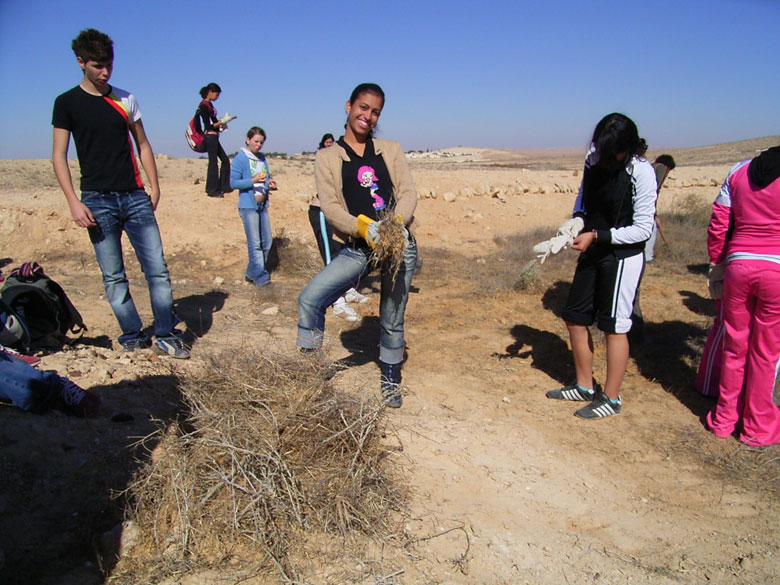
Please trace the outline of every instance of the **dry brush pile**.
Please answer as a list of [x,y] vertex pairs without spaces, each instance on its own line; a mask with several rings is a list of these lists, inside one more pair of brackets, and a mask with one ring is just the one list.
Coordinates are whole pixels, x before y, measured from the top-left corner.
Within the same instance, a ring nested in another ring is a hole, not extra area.
[[285,581],[298,573],[292,558],[301,558],[303,541],[315,534],[357,546],[362,542],[382,540],[394,533],[403,492],[390,477],[386,448],[381,444],[383,407],[376,399],[349,395],[335,390],[330,382],[335,368],[317,358],[256,352],[235,352],[213,358],[198,374],[181,380],[182,398],[190,413],[183,421],[163,431],[149,463],[140,470],[129,489],[131,516],[143,535],[139,545],[119,564],[112,580],[116,583],[154,582],[172,574],[191,573],[226,564],[233,572],[251,566],[267,571],[277,569]]

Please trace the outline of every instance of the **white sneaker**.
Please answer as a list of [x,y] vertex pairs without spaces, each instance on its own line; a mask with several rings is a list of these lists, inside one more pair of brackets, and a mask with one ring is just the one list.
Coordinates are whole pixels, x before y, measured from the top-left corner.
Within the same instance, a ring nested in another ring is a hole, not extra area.
[[333,304],[333,314],[350,322],[356,322],[360,320],[359,316],[351,306],[350,307],[342,297]]
[[369,300],[368,297],[360,293],[354,288],[350,288],[344,295],[344,299],[348,302],[358,303],[362,304],[367,302]]

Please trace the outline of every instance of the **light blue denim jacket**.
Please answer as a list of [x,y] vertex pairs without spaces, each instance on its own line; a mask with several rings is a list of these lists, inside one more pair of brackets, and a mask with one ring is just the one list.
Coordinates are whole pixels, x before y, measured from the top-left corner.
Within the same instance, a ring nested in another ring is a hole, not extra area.
[[[239,189],[238,209],[250,209],[261,210],[269,205],[268,195],[268,186],[271,179],[270,171],[265,156],[261,153],[251,156],[256,158],[258,162],[263,164],[268,175],[264,184],[253,184],[251,178],[261,170],[259,169],[253,174],[250,165],[250,154],[243,147],[236,156],[231,167],[230,184],[231,188],[235,189]],[[266,199],[264,203],[258,203],[255,199],[255,193],[261,193],[266,194]]]

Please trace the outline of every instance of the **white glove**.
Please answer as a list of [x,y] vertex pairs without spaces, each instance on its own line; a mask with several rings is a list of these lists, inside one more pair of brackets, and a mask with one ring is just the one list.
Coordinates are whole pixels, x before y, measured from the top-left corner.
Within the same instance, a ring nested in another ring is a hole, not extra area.
[[724,277],[726,264],[724,263],[717,264],[710,263],[707,279],[710,296],[711,298],[716,300],[722,298]]
[[562,235],[570,237],[572,242],[577,237],[584,227],[584,220],[580,217],[574,217],[564,222],[558,229],[557,235],[561,236]]
[[533,252],[536,254],[542,264],[550,254],[556,254],[571,244],[573,239],[566,235],[558,235],[548,240],[537,244],[533,248]]
[[367,242],[372,249],[376,246],[379,241],[380,237],[379,228],[381,221],[375,221],[368,226],[367,233],[368,235]]
[[232,121],[232,120],[237,118],[237,116],[226,113],[223,117],[218,120],[218,121],[221,125],[223,130],[226,130],[228,127],[228,122]]

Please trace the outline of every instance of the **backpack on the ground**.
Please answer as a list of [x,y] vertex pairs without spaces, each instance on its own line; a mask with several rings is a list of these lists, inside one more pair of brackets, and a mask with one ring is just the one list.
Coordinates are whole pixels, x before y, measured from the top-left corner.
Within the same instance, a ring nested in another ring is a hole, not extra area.
[[198,130],[198,126],[196,122],[199,115],[200,104],[193,117],[190,121],[185,132],[185,136],[188,144],[193,151],[199,153],[203,153],[207,151],[204,134]]
[[0,298],[14,313],[27,328],[31,346],[59,347],[68,342],[67,336],[71,334],[78,335],[87,329],[79,312],[73,305],[60,285],[45,275],[42,267],[37,262],[24,264],[14,269],[7,278],[0,292]]
[[0,299],[0,346],[24,352],[28,350],[31,342],[30,335],[25,324],[12,308]]

